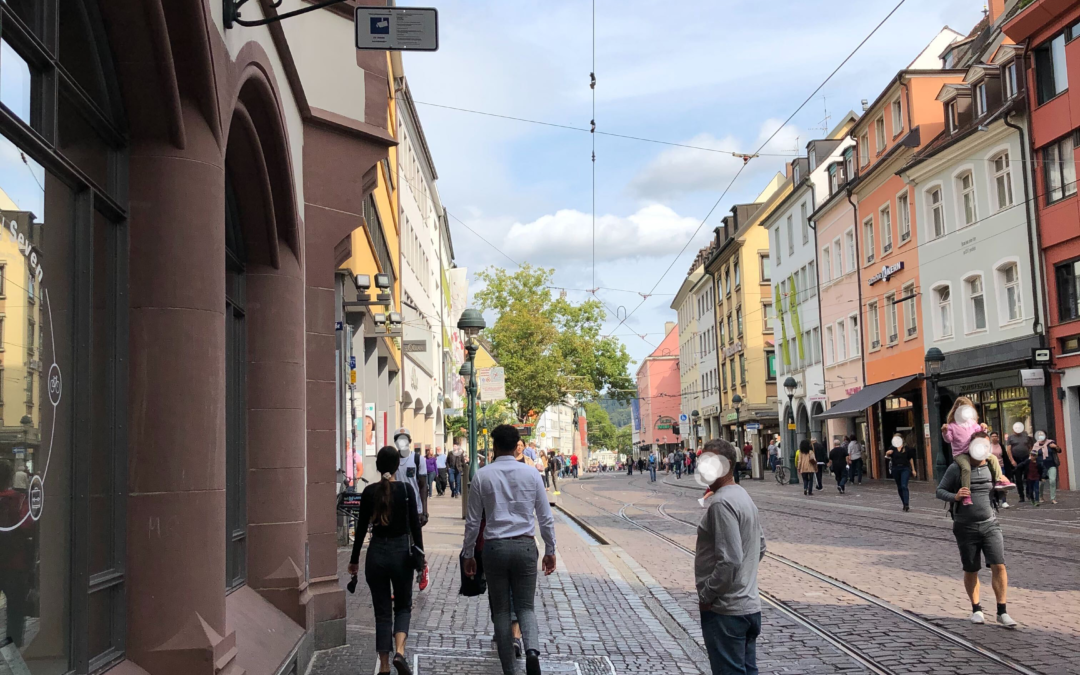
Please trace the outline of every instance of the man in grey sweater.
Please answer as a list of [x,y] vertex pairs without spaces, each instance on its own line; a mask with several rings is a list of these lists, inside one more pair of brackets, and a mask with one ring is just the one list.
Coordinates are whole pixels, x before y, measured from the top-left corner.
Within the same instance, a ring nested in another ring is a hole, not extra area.
[[713,675],[757,675],[756,642],[761,626],[761,606],[757,582],[758,566],[766,551],[764,534],[758,519],[758,510],[747,492],[735,482],[733,475],[737,460],[736,449],[725,440],[715,439],[706,443],[698,462],[698,476],[708,483],[710,491],[704,502],[706,510],[698,526],[695,560],[695,575],[701,613],[702,628]]
[[[964,584],[972,606],[971,622],[981,624],[986,622],[980,602],[980,581],[978,576],[984,557],[987,566],[991,569],[992,586],[997,602],[996,609],[997,623],[1010,629],[1018,624],[1006,612],[1007,576],[1002,532],[996,517],[996,509],[992,501],[992,478],[985,459],[990,455],[990,443],[986,432],[977,432],[972,437],[969,449],[971,464],[970,489],[962,487],[960,466],[954,462],[949,466],[936,490],[937,499],[950,503],[954,521],[953,531],[960,553],[964,575]],[[972,498],[969,506],[962,503],[965,497]]]

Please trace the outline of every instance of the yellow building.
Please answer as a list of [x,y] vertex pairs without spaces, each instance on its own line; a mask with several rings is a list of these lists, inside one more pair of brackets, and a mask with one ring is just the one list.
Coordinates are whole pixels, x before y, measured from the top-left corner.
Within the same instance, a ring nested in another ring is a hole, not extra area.
[[[713,252],[705,264],[705,271],[711,277],[715,290],[715,332],[720,373],[719,383],[720,393],[719,416],[724,438],[732,442],[751,442],[756,452],[767,446],[767,438],[778,430],[775,347],[768,318],[772,310],[769,262],[769,245],[767,232],[757,225],[792,191],[791,181],[778,173],[753,203],[735,205],[717,229]],[[732,401],[736,394],[742,398],[737,411]]]
[[[33,466],[40,443],[40,384],[42,373],[43,326],[41,321],[43,301],[38,295],[38,280],[34,275],[40,267],[40,242],[42,223],[37,221],[38,215],[21,209],[0,189],[0,215],[4,224],[0,236],[0,422],[0,458],[13,459],[16,470],[31,473],[42,468]],[[38,262],[38,267],[32,269],[30,255]],[[20,247],[19,238],[27,243]]]

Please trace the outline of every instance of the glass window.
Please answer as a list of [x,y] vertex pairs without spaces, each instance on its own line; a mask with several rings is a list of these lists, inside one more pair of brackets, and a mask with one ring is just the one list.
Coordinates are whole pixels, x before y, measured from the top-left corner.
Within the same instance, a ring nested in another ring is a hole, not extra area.
[[873,262],[875,258],[875,237],[873,219],[871,216],[863,222],[864,234],[863,246],[865,263],[869,264]]
[[964,226],[973,224],[976,220],[977,216],[976,209],[976,201],[974,182],[971,172],[966,172],[957,179],[957,192],[959,193],[961,202],[961,215]]
[[846,360],[847,354],[847,335],[845,321],[841,321],[836,324],[836,355],[837,361],[842,361]]
[[[833,249],[832,261],[835,267],[834,278],[839,278],[845,273],[839,239],[838,238],[834,240],[832,247]],[[849,267],[846,271],[853,271],[854,267]]]
[[928,200],[931,216],[932,238],[938,238],[944,235],[946,230],[944,211],[942,201],[942,193],[940,188],[934,188],[928,191]]
[[854,357],[859,356],[861,351],[861,336],[859,330],[859,319],[857,315],[853,315],[849,317],[849,326],[850,354]]
[[879,211],[879,216],[881,232],[882,248],[883,254],[890,252],[892,249],[892,243],[891,212],[889,206],[887,205]]
[[952,101],[946,104],[946,119],[949,132],[953,133],[959,128],[959,121],[956,101]]
[[945,338],[952,336],[951,289],[947,286],[943,286],[935,290],[937,306],[938,330],[938,337]]
[[977,117],[981,117],[987,113],[987,91],[985,82],[977,85],[975,94],[976,104],[976,113]]
[[868,133],[863,133],[860,137],[858,142],[860,157],[860,166],[866,166],[869,161],[869,142]]
[[1058,298],[1059,320],[1064,321],[1080,319],[1080,260],[1058,265],[1055,269],[1055,274]]
[[776,366],[775,353],[772,351],[766,351],[767,378],[769,380],[775,380],[777,375]]
[[885,309],[886,333],[889,344],[895,344],[898,340],[898,330],[896,300],[895,293],[890,293],[885,295],[884,299]]
[[880,337],[880,325],[879,308],[877,302],[870,302],[868,305],[868,322],[869,334],[871,345],[870,349],[873,350],[879,348],[881,344]]
[[740,353],[738,358],[739,362],[740,384],[746,384],[746,370],[745,355]]
[[31,117],[32,82],[30,68],[27,63],[10,45],[6,40],[0,40],[0,101],[6,106],[20,119],[27,124],[32,124]]
[[733,268],[734,284],[737,289],[741,284],[740,268],[738,263],[736,260],[733,264]]
[[1005,86],[1006,100],[1011,99],[1016,95],[1018,90],[1017,87],[1017,66],[1015,61],[1011,61],[1005,68]]
[[897,195],[897,205],[898,227],[900,243],[902,244],[910,239],[911,234],[910,221],[910,211],[908,194],[905,192]]
[[831,280],[830,272],[831,270],[831,256],[829,247],[824,247],[821,252],[822,258],[822,268],[821,266],[822,281],[827,282]]
[[1062,34],[1040,45],[1033,50],[1038,104],[1042,104],[1054,98],[1068,88],[1068,82],[1065,52],[1065,36]]
[[833,326],[825,326],[825,365],[831,365],[835,362],[834,353],[835,355],[834,330]]
[[800,206],[800,218],[802,238],[802,242],[805,246],[809,241],[809,228],[806,203],[802,203]]
[[793,216],[789,215],[786,220],[786,232],[788,243],[787,251],[789,256],[794,256],[794,244],[795,240],[794,233]]
[[769,333],[773,332],[773,328],[772,321],[774,317],[772,303],[763,303],[762,307],[763,325],[763,332]]
[[741,337],[743,334],[743,321],[741,308],[736,308],[736,322],[738,334]]
[[856,268],[857,257],[855,241],[855,235],[854,230],[850,230],[845,233],[846,267],[850,271]]
[[968,298],[968,331],[975,331],[986,329],[986,318],[985,301],[983,289],[982,276],[974,276],[965,281]]
[[903,287],[902,292],[904,298],[905,330],[906,337],[914,337],[917,333],[916,298],[914,284],[908,284]]
[[810,261],[806,269],[805,279],[810,297],[815,297],[817,293],[818,280],[815,261]]
[[1012,206],[1013,202],[1012,185],[1009,154],[1006,152],[999,155],[992,160],[992,164],[994,179],[994,183],[997,200],[998,211]]
[[875,145],[876,151],[879,155],[885,148],[886,143],[885,140],[885,127],[884,116],[876,118],[875,123]]
[[761,273],[760,280],[762,283],[771,281],[771,273],[770,258],[766,255],[759,255]]
[[1048,204],[1076,193],[1076,173],[1073,138],[1071,134],[1047,146],[1042,150],[1046,185],[1046,199]]
[[894,100],[891,106],[892,118],[892,128],[894,137],[900,134],[904,127],[903,121],[901,100],[899,99]]
[[1005,290],[1004,297],[1004,315],[1007,322],[1018,321],[1022,318],[1022,307],[1020,281],[1018,267],[1015,262],[1001,267],[998,271],[1000,282]]

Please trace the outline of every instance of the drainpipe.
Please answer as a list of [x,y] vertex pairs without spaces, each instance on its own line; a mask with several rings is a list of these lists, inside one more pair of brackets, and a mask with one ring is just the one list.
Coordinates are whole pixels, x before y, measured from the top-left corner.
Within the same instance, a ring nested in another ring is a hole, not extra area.
[[[821,290],[819,281],[820,277],[820,260],[818,260],[819,245],[818,234],[816,228],[816,221],[808,219],[809,226],[813,232],[814,242],[814,257],[816,262],[815,269],[818,277],[814,281],[817,287],[816,297],[817,297],[819,332],[819,341],[823,339],[824,326],[822,324],[821,298],[820,293]],[[816,204],[816,189],[811,179],[810,184],[811,204]],[[824,366],[824,349],[823,345],[818,345],[822,350],[822,373],[823,377],[822,386],[825,387]],[[820,432],[823,444],[827,439],[827,433],[821,433]],[[860,331],[862,322],[860,319]]]
[[863,339],[863,329],[865,322],[862,317],[862,290],[859,270],[860,266],[859,244],[860,228],[857,205],[852,200],[852,191],[849,187],[845,189],[847,200],[851,206],[853,211],[854,225],[854,240],[856,248],[856,269],[858,298],[859,304],[860,328],[860,340],[862,348],[861,357],[863,387],[866,385],[866,356],[868,349],[867,344]]
[[[1041,237],[1038,231],[1037,224],[1033,222],[1030,191],[1028,180],[1024,179],[1023,183],[1025,202],[1025,214],[1027,225],[1027,236],[1028,240],[1030,273],[1033,293],[1041,295],[1040,301],[1035,301],[1035,315],[1032,330],[1039,336],[1041,348],[1046,346],[1046,336],[1045,323],[1040,327],[1039,309],[1042,305],[1043,316],[1048,316],[1046,304],[1046,293],[1040,287],[1039,277],[1036,267],[1035,251],[1037,247],[1040,252],[1040,259],[1042,258]],[[1028,165],[1028,140],[1023,128],[1009,120],[1009,112],[1002,119],[1006,126],[1015,130],[1020,137],[1021,160],[1026,172]],[[1037,211],[1037,202],[1033,208]]]

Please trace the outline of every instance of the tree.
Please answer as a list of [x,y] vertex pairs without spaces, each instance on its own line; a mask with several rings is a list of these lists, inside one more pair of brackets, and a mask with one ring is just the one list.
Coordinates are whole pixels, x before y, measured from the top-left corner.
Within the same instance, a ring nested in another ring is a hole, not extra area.
[[617,429],[615,436],[615,446],[611,449],[620,454],[629,456],[632,450],[632,430],[630,426],[625,426]]
[[605,409],[598,403],[589,401],[584,404],[586,414],[588,443],[591,448],[600,448],[615,451],[617,429],[611,422]]
[[539,414],[551,406],[563,403],[570,392],[587,399],[605,391],[609,397],[625,400],[632,397],[633,383],[628,373],[630,358],[624,346],[615,339],[602,336],[604,309],[598,300],[588,300],[576,305],[563,298],[554,297],[549,287],[555,270],[525,265],[513,272],[490,266],[476,276],[486,286],[473,297],[482,311],[494,313],[497,318],[483,334],[491,343],[500,364],[505,370],[507,396],[517,420],[525,422],[531,414]]
[[466,437],[468,434],[468,417],[463,414],[458,416],[448,416],[444,418],[445,436],[451,440],[458,437]]

